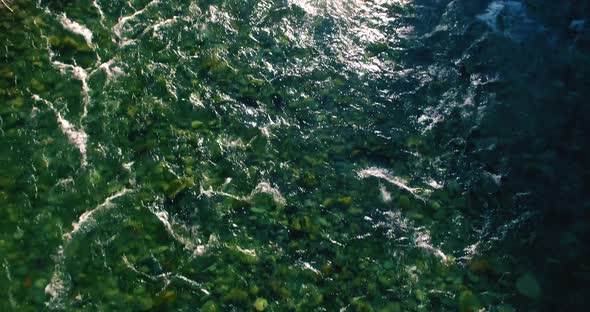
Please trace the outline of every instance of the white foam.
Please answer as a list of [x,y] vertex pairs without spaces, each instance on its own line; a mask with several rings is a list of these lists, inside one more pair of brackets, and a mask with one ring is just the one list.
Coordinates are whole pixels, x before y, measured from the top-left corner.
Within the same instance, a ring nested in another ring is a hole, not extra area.
[[312,272],[316,274],[317,275],[322,275],[320,271],[311,265],[311,264],[307,262],[303,262],[301,263],[303,268]]
[[187,238],[177,234],[173,228],[171,222],[170,224],[168,213],[165,211],[151,211],[162,223],[169,234],[177,241],[193,252],[196,256],[204,254],[205,250],[206,250],[204,245],[195,244],[191,240]]
[[63,245],[59,246],[55,258],[55,268],[51,280],[45,287],[45,293],[50,296],[49,302],[46,302],[46,305],[55,308],[63,308],[63,297],[69,288],[68,276],[64,268],[64,249],[68,247],[75,234],[79,232],[84,226],[88,226],[93,219],[94,214],[103,209],[112,207],[112,201],[132,191],[124,188],[120,191],[106,198],[103,203],[100,204],[93,209],[85,212],[79,217],[78,221],[72,224],[73,230],[63,235],[65,241]]
[[49,284],[47,285],[46,286],[44,290],[46,294],[47,294],[52,298],[57,298],[64,290],[66,288],[62,279],[57,275],[53,275],[51,280]]
[[425,133],[433,129],[434,126],[439,123],[444,119],[443,115],[438,112],[431,109],[427,109],[425,113],[418,118],[418,122],[423,125],[423,128],[422,133]]
[[[52,61],[52,64],[58,68],[62,74],[67,74],[68,70],[71,72],[72,76],[78,80],[82,83],[82,89],[81,94],[83,98],[83,111],[82,115],[80,119],[82,121],[87,116],[88,110],[88,106],[90,99],[89,93],[90,89],[87,82],[88,74],[86,70],[81,67],[73,65],[67,64],[57,61]],[[51,54],[50,59],[53,58]]]
[[[83,111],[79,122],[81,122],[86,118],[88,111],[88,105],[90,101],[90,94],[89,96],[90,89],[87,82],[89,75],[85,69],[79,66],[68,64],[54,60],[55,53],[51,49],[48,38],[42,34],[40,36],[48,41],[47,46],[49,61],[64,75],[70,73],[73,77],[81,82],[82,86],[81,94],[83,99]],[[92,48],[92,33],[83,26],[75,22],[71,22],[64,14],[60,19],[64,27],[75,33],[85,36],[87,42]],[[45,10],[47,14],[53,14],[46,8]]]
[[114,64],[114,59],[102,63],[87,76],[91,76],[93,75],[100,70],[104,71],[106,75],[106,80],[104,85],[105,87],[109,85],[112,80],[118,76],[124,74],[124,70],[117,66],[112,65]]
[[92,42],[93,35],[92,31],[85,26],[69,19],[64,13],[60,17],[60,21],[63,27],[73,33],[80,35],[84,38],[86,42],[89,47],[94,48],[94,46]]
[[426,184],[427,184],[434,189],[440,189],[444,186],[437,181],[431,178],[427,182],[426,180]]
[[74,182],[73,178],[70,177],[65,179],[61,179],[55,184],[54,188],[57,187],[64,186],[69,184],[73,184]]
[[62,131],[68,138],[71,144],[77,147],[82,157],[81,164],[84,168],[87,164],[87,146],[88,136],[83,129],[78,129],[61,115],[54,107],[50,102],[34,94],[32,97],[35,101],[40,101],[46,104],[55,114],[59,125]]
[[112,207],[112,202],[113,200],[122,196],[132,191],[125,188],[120,191],[112,195],[105,199],[105,201],[93,209],[85,212],[80,216],[78,221],[72,224],[72,231],[65,234],[64,235],[67,241],[71,240],[72,236],[78,232],[86,225],[93,221],[93,215],[101,210],[106,209]]
[[[250,202],[256,194],[263,193],[270,194],[275,202],[280,205],[286,204],[286,200],[281,193],[279,189],[274,187],[268,182],[262,181],[256,186],[248,196],[239,196],[235,195],[222,191],[215,191],[210,187],[206,191],[201,184],[200,189],[200,193],[198,197],[204,196],[209,197],[216,195],[221,196],[232,198],[241,201]],[[228,182],[227,181],[222,188],[226,186]]]
[[[413,240],[413,245],[411,244],[406,247],[414,246],[425,250],[442,259],[442,261],[447,262],[450,258],[438,248],[434,247],[431,242],[431,237],[428,231],[422,227],[413,227],[412,222],[405,217],[403,215],[400,211],[388,211],[383,214],[389,219],[389,222],[383,224],[389,229],[388,234],[392,239],[400,232],[407,236],[410,233],[415,233],[415,237]],[[404,238],[400,240],[408,240]]]
[[[477,16],[477,19],[486,24],[492,31],[497,32],[515,41],[521,41],[526,38],[526,37],[545,30],[543,26],[531,19],[527,13],[525,5],[521,1],[509,0],[498,0],[490,3],[485,12]],[[501,15],[502,27],[498,25],[499,18]]]
[[122,166],[123,168],[129,172],[131,172],[131,169],[134,164],[134,162],[127,162],[129,163],[124,163]]
[[[121,32],[123,27],[124,27],[127,22],[134,19],[139,15],[140,15],[144,12],[151,6],[158,4],[161,0],[153,0],[149,3],[143,8],[137,11],[130,15],[126,16],[120,17],[117,23],[112,28],[114,33],[119,39],[123,39]],[[126,45],[134,41],[130,40],[122,40],[122,46]]]
[[463,253],[465,254],[459,259],[471,260],[474,256],[478,254],[478,251],[480,247],[481,241],[479,241],[475,243],[464,248]]
[[252,257],[257,257],[256,251],[253,249],[244,249],[238,246],[237,245],[236,250],[245,255]]
[[200,99],[198,95],[192,92],[189,98],[190,103],[197,107],[205,108],[205,106],[201,100]]
[[272,187],[270,183],[266,182],[262,181],[264,182],[260,182],[252,192],[249,198],[251,199],[255,194],[260,193],[265,193],[270,194],[275,202],[282,205],[286,204],[286,200],[285,199],[277,188]]
[[162,291],[168,287],[174,280],[178,280],[183,282],[189,285],[194,288],[198,289],[205,294],[209,296],[209,291],[203,288],[203,285],[180,274],[169,272],[162,273],[157,275],[151,275],[143,272],[139,270],[132,264],[124,254],[122,258],[125,264],[130,270],[139,275],[150,280],[155,281],[161,280],[164,284]]
[[6,0],[0,0],[3,5],[11,12],[14,12],[12,8],[7,4],[8,3],[4,1]]
[[200,187],[200,192],[198,196],[199,197],[203,196],[207,197],[218,196],[222,196],[232,198],[238,200],[243,201],[247,200],[247,197],[244,197],[231,194],[226,192],[213,190],[212,187],[207,188],[209,189],[204,189],[202,185]]
[[502,1],[493,1],[488,7],[484,13],[477,16],[477,18],[483,22],[494,31],[498,31],[497,19],[502,10],[505,8],[505,3]]
[[429,233],[424,230],[420,230],[417,237],[415,242],[418,247],[422,248],[431,252],[435,255],[442,259],[445,262],[447,262],[449,258],[439,249],[433,246],[430,242],[430,237]]
[[101,7],[98,2],[98,0],[93,0],[92,5],[96,8],[98,13],[99,13],[101,24],[104,27],[105,16],[103,11],[102,11]]
[[310,3],[312,1],[306,0],[289,0],[289,3],[297,6],[304,10],[307,14],[314,16],[318,14],[318,8]]
[[419,199],[425,201],[425,199],[419,194],[422,190],[418,188],[413,188],[408,186],[406,181],[400,178],[393,175],[386,169],[375,167],[369,167],[371,168],[364,169],[357,172],[358,177],[362,179],[370,177],[374,177],[382,179],[410,193]]
[[50,281],[45,287],[44,292],[50,296],[49,302],[46,302],[46,305],[55,308],[63,308],[63,304],[61,301],[61,297],[65,292],[68,288],[63,267],[64,256],[63,251],[63,246],[60,246],[55,257],[56,261],[54,272]]
[[385,187],[386,186],[380,185],[380,190],[381,198],[383,202],[387,203],[391,202],[392,198],[391,194],[389,193]]
[[156,37],[158,32],[160,28],[176,23],[179,18],[180,17],[176,16],[175,17],[161,21],[147,27],[142,33],[142,35],[148,34],[147,33],[151,30],[153,30],[153,36]]

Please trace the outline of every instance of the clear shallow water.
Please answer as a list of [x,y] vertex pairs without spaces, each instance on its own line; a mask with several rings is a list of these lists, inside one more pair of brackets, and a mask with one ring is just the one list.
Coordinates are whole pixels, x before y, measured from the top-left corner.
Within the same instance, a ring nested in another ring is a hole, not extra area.
[[587,199],[589,169],[585,140],[588,131],[583,100],[588,94],[588,30],[570,30],[570,20],[584,20],[570,3],[557,7],[536,1],[132,1],[12,1],[0,12],[4,47],[0,72],[0,162],[0,252],[3,268],[0,301],[1,310],[177,310],[227,311],[236,310],[299,311],[510,311],[579,308],[588,292]]

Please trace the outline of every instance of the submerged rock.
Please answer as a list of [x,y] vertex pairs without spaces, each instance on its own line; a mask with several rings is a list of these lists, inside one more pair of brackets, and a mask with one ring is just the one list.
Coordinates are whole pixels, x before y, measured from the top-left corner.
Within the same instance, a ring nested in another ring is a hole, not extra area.
[[254,309],[255,307],[256,311],[264,311],[268,306],[268,302],[266,299],[262,298],[257,298],[254,304]]
[[171,183],[166,185],[165,188],[165,193],[167,197],[172,198],[176,197],[177,195],[188,187],[192,186],[193,184],[193,180],[189,178],[183,177],[185,178],[180,178],[172,181]]
[[220,311],[218,307],[215,302],[212,301],[208,301],[202,306],[200,311],[205,312],[215,312]]
[[467,290],[462,292],[461,293],[459,297],[459,311],[462,312],[472,312],[479,311],[480,305],[480,303],[477,297],[472,291]]
[[526,273],[517,280],[516,285],[517,290],[523,295],[532,299],[539,299],[541,294],[541,289],[539,284],[533,274],[529,273]]
[[384,307],[378,310],[380,312],[401,312],[401,307],[400,303],[396,302],[394,303],[392,303],[388,304]]
[[586,25],[586,21],[584,20],[572,20],[569,26],[570,30],[577,32],[581,32],[585,27]]
[[245,291],[241,289],[236,288],[232,288],[223,298],[224,302],[233,303],[242,303],[248,300],[248,293]]

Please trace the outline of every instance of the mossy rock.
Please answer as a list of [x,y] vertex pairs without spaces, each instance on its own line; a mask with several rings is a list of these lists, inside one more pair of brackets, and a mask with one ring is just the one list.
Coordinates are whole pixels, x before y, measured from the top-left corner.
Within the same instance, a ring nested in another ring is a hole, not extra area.
[[172,198],[176,197],[178,194],[194,184],[193,180],[189,178],[185,177],[174,180],[168,184],[164,185],[164,190],[167,197]]
[[473,259],[469,264],[469,268],[473,273],[480,274],[484,274],[492,271],[492,268],[490,264],[486,259],[479,258],[477,259]]
[[338,202],[343,205],[346,206],[350,206],[353,202],[353,201],[352,197],[348,196],[344,197],[342,197],[338,199]]
[[223,298],[223,301],[227,303],[231,303],[236,304],[247,302],[248,298],[248,292],[244,290],[236,288],[232,288]]
[[255,302],[254,303],[254,307],[256,311],[263,311],[267,309],[268,305],[269,305],[267,300],[263,298],[257,298]]
[[156,298],[156,299],[154,303],[155,306],[169,304],[177,300],[177,293],[171,290],[167,290],[163,292]]
[[4,188],[8,188],[13,186],[16,182],[16,181],[14,178],[5,176],[0,176],[0,187]]
[[462,292],[459,296],[459,300],[458,304],[459,308],[459,312],[474,312],[479,311],[480,305],[479,299],[477,297],[472,291],[467,290]]
[[201,121],[196,120],[191,122],[191,126],[193,129],[197,129],[202,128],[205,126],[205,123]]
[[357,312],[371,312],[375,311],[373,307],[368,303],[360,300],[358,300],[353,303],[354,311]]
[[207,301],[201,308],[200,312],[216,312],[220,311],[220,310],[215,302],[211,301]]

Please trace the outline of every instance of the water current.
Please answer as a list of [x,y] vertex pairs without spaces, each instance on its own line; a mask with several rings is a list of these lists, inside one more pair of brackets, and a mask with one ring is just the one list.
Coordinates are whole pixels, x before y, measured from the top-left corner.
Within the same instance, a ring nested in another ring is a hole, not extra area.
[[2,0],[0,10],[0,311],[493,311],[582,311],[590,295],[590,200],[590,154],[588,149],[590,78],[590,1],[442,0],[51,0]]

